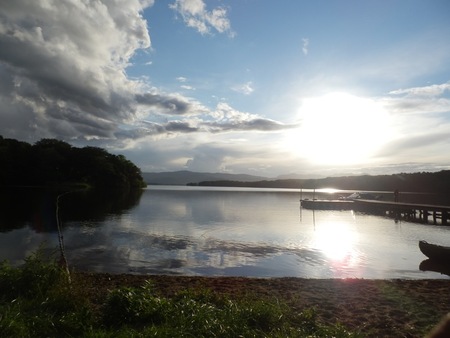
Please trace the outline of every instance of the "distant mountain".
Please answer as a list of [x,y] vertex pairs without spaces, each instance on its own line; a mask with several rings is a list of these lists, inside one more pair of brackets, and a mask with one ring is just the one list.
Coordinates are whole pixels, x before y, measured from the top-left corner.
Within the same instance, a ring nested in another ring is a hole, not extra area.
[[306,175],[302,174],[290,173],[291,174],[286,174],[277,176],[275,179],[279,180],[296,179],[307,179],[320,178],[320,176],[318,175]]
[[150,173],[146,172],[142,174],[144,180],[147,184],[162,185],[185,185],[189,183],[198,183],[204,181],[222,181],[224,180],[231,181],[252,182],[265,180],[269,179],[266,177],[241,174],[211,173],[191,172],[192,171],[184,171],[168,172]]

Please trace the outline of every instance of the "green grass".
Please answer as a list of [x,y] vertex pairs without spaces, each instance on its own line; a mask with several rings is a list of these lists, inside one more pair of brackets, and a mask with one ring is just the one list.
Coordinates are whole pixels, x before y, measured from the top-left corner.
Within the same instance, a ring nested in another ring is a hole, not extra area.
[[122,287],[111,291],[108,296],[100,306],[93,304],[84,292],[83,287],[74,282],[69,283],[66,272],[55,264],[44,260],[38,253],[28,257],[22,267],[14,268],[5,262],[0,265],[0,337],[7,337],[188,337],[357,337],[357,334],[349,332],[340,326],[326,326],[319,323],[313,309],[307,309],[300,313],[293,313],[287,305],[270,298],[264,299],[249,296],[237,299],[215,293],[209,290],[187,290],[170,297],[164,297],[155,292],[150,281],[139,288]]

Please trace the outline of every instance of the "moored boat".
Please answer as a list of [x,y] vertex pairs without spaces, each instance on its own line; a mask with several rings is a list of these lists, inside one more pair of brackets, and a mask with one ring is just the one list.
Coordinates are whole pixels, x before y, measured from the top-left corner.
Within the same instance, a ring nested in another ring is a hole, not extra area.
[[429,243],[425,241],[421,240],[420,242],[419,240],[419,247],[422,253],[426,256],[432,260],[442,262],[450,263],[450,247],[443,246]]
[[337,199],[301,199],[301,206],[306,209],[327,210],[351,210],[355,208],[355,201],[362,200],[377,200],[381,197],[368,193],[360,192],[356,192],[346,197],[342,196]]

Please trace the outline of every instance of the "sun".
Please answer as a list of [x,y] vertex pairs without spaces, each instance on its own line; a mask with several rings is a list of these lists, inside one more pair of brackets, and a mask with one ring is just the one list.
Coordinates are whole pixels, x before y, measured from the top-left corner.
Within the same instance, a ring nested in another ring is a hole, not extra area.
[[370,159],[374,154],[386,141],[390,136],[389,117],[382,105],[370,99],[362,98],[345,93],[336,92],[321,97],[305,99],[299,110],[301,126],[288,136],[289,147],[299,155],[306,158],[312,162],[322,164],[356,164]]

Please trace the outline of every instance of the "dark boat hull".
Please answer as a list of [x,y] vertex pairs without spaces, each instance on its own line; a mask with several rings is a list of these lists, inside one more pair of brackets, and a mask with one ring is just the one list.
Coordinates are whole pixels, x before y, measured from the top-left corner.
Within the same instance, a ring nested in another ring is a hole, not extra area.
[[419,241],[419,247],[422,253],[429,258],[434,261],[437,261],[443,263],[450,263],[450,247],[446,247],[438,245],[428,243],[425,241]]

